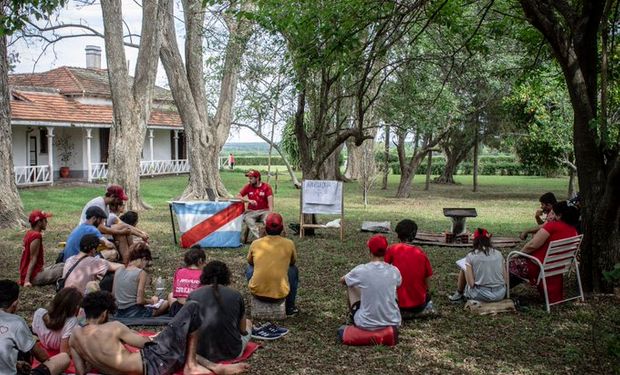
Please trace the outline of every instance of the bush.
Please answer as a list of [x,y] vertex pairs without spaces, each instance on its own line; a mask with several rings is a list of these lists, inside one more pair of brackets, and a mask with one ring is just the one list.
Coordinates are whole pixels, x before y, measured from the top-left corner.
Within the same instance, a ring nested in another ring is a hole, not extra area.
[[[251,166],[251,165],[255,166],[257,165],[264,166],[268,165],[268,156],[235,156],[235,166]],[[271,156],[271,165],[285,165],[284,161],[283,161],[282,157],[278,156]]]

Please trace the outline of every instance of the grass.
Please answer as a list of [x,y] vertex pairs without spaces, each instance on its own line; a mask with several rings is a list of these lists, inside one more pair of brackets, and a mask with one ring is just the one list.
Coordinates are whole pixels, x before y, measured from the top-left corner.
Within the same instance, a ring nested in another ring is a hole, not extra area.
[[[608,345],[620,330],[620,306],[612,297],[594,296],[581,303],[570,302],[553,308],[548,315],[533,291],[521,288],[516,291],[529,305],[526,311],[495,316],[476,316],[465,313],[461,307],[449,304],[446,295],[454,290],[457,269],[454,262],[468,251],[433,247],[425,248],[434,269],[432,288],[434,304],[442,315],[439,319],[403,323],[399,343],[395,348],[373,347],[344,347],[336,341],[336,330],[346,319],[345,295],[337,280],[357,264],[367,261],[365,242],[369,236],[358,231],[363,220],[390,220],[393,226],[402,218],[414,218],[423,231],[442,231],[449,228],[448,220],[442,215],[442,207],[476,207],[479,217],[468,220],[469,227],[481,226],[500,236],[516,236],[522,228],[532,226],[538,195],[550,190],[563,197],[568,180],[531,177],[480,176],[480,192],[471,193],[471,176],[456,176],[461,185],[453,186],[432,185],[430,191],[423,191],[423,177],[416,177],[411,199],[393,199],[398,176],[391,176],[388,190],[373,190],[368,209],[363,208],[359,186],[355,183],[345,184],[345,239],[340,243],[335,231],[323,231],[313,238],[293,238],[297,245],[301,281],[298,299],[301,314],[282,323],[292,332],[280,340],[266,343],[251,360],[252,374],[331,374],[348,372],[357,374],[446,373],[474,374],[483,373],[519,374],[584,373],[620,373],[618,359],[608,353]],[[141,214],[140,226],[151,234],[152,247],[159,258],[154,268],[155,275],[165,277],[169,287],[173,271],[180,264],[182,251],[173,245],[167,201],[180,194],[185,185],[186,177],[142,179],[143,198],[154,208]],[[39,207],[54,212],[45,239],[47,261],[52,262],[57,252],[55,244],[65,238],[76,223],[83,204],[103,191],[102,186],[23,189],[21,195],[26,211]],[[23,231],[0,231],[0,260],[3,264],[2,276],[16,279]],[[243,277],[246,247],[235,249],[207,249],[208,258],[226,261],[234,272],[234,286],[247,297],[248,293]],[[288,222],[298,222],[299,192],[290,185],[287,175],[281,175],[277,187],[276,208]],[[46,304],[53,294],[52,287],[23,290],[20,311],[27,320],[36,308]],[[225,185],[234,193],[246,182],[243,174],[223,172]]]

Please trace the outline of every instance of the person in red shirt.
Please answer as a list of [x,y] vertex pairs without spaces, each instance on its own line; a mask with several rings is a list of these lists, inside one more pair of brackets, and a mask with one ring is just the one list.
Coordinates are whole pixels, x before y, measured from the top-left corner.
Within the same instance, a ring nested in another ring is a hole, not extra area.
[[[525,245],[521,251],[537,258],[541,263],[544,261],[550,242],[576,236],[577,232],[575,227],[578,223],[579,217],[579,212],[574,206],[568,206],[566,200],[553,205],[553,210],[556,219],[545,223],[536,233],[532,239]],[[542,288],[542,282],[537,284],[539,271],[539,267],[533,262],[522,257],[512,259],[509,264],[510,276],[510,287],[517,285],[525,279],[529,280],[532,285],[537,285],[540,295],[544,295]],[[563,291],[563,279],[562,275],[554,275],[546,278],[547,289],[550,303],[552,303],[562,299]]]
[[19,269],[20,277],[19,284],[25,287],[48,285],[53,283],[62,276],[63,264],[55,264],[44,268],[45,255],[42,238],[43,232],[47,229],[48,219],[52,214],[39,210],[33,210],[29,216],[29,220],[31,228],[25,235],[23,239],[24,248],[21,259]]
[[415,237],[417,233],[417,225],[413,220],[406,219],[399,222],[395,228],[397,234],[400,242],[389,246],[385,255],[384,261],[393,265],[400,271],[402,278],[402,283],[397,290],[398,303],[403,319],[412,318],[422,313],[434,313],[434,311],[429,290],[431,277],[433,272],[430,262],[426,254],[419,248],[409,244]]
[[256,239],[260,238],[259,228],[258,230],[257,222],[263,223],[268,214],[273,211],[274,206],[273,201],[273,193],[270,185],[261,181],[261,175],[259,171],[255,170],[249,170],[246,174],[250,182],[243,187],[237,197],[248,203],[246,211],[244,215],[244,222]]

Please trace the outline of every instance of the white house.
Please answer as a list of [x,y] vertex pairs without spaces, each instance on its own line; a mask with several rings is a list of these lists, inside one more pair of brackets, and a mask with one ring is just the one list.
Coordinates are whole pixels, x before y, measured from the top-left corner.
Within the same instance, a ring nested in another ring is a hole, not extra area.
[[[61,167],[70,167],[70,177],[92,181],[106,178],[110,130],[113,118],[112,103],[107,70],[101,70],[101,48],[96,46],[86,46],[86,68],[69,67],[65,66],[41,73],[9,75],[13,155],[15,168],[16,182],[19,186],[43,184],[51,184],[58,178]],[[190,171],[186,158],[186,144],[182,124],[170,91],[156,86],[141,163],[141,175],[184,173]],[[64,153],[63,144],[68,145],[70,153]],[[63,161],[63,156],[69,160]]]

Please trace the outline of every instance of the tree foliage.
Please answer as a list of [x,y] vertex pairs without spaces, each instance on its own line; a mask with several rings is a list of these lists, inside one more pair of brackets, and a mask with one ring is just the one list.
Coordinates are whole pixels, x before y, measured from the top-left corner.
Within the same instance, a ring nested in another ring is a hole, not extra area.
[[45,19],[58,8],[66,4],[67,0],[32,0],[28,1],[18,0],[2,0],[0,3],[1,12],[0,10],[0,37],[10,35],[24,27],[29,19],[33,18],[37,20]]

